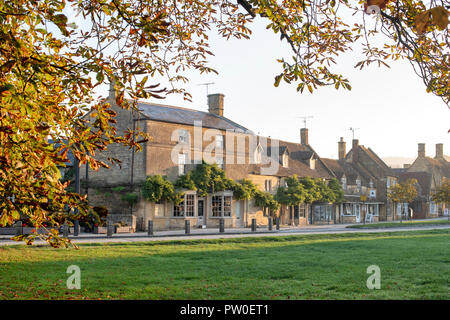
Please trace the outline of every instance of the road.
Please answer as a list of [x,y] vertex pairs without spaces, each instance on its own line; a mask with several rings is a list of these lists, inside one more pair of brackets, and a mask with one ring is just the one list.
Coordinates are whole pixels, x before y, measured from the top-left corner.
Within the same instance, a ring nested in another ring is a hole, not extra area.
[[[360,229],[346,228],[347,225],[340,224],[336,225],[309,226],[295,227],[284,227],[279,230],[270,231],[265,227],[258,228],[256,232],[252,232],[250,228],[242,228],[226,229],[224,233],[219,233],[217,229],[191,229],[190,234],[185,234],[184,230],[166,231],[155,232],[153,236],[148,236],[147,232],[142,232],[122,234],[115,234],[111,237],[107,237],[103,234],[80,233],[79,237],[70,236],[69,238],[78,244],[89,243],[119,243],[140,242],[157,241],[180,240],[209,239],[252,237],[283,236],[292,235],[329,234],[356,233],[369,233],[390,232],[439,229],[450,229],[450,225],[442,225],[392,228],[368,229]],[[10,240],[11,236],[2,235],[0,238],[0,246],[23,244],[23,243]],[[46,244],[44,241],[38,240],[34,244]]]

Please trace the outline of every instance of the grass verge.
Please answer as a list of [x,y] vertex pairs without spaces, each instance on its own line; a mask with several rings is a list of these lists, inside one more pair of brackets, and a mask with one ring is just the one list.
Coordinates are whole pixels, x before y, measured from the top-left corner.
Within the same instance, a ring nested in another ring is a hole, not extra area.
[[[321,234],[296,236],[170,241],[139,243],[80,244],[80,250],[70,249],[53,249],[46,246],[34,247],[18,246],[0,247],[0,299],[449,299],[450,259],[449,251],[450,229],[381,233]],[[371,265],[378,265],[381,271],[381,290],[370,290],[366,287],[367,269]],[[66,280],[70,275],[66,271],[71,264],[81,268],[81,290],[67,289]]]

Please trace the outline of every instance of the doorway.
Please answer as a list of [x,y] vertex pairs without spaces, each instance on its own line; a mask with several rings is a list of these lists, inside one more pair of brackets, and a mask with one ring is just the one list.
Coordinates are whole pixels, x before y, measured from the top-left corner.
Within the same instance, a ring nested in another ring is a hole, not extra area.
[[198,226],[202,226],[201,227],[205,225],[205,202],[204,198],[200,198],[202,199],[198,199],[197,209],[198,221]]

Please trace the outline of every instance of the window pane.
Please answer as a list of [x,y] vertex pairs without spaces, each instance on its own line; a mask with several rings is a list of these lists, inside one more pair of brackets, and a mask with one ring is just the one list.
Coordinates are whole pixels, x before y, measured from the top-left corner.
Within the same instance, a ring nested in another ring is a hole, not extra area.
[[184,201],[179,205],[174,205],[173,214],[173,216],[178,217],[180,217],[184,216]]
[[224,202],[223,215],[229,217],[231,216],[231,211],[232,197],[230,196],[224,196]]
[[213,196],[212,199],[212,216],[215,217],[219,217],[221,216],[222,208],[222,197],[220,196]]
[[186,212],[186,216],[192,217],[193,215],[194,217],[194,200],[195,196],[190,194],[185,196],[185,200],[186,206],[185,205]]

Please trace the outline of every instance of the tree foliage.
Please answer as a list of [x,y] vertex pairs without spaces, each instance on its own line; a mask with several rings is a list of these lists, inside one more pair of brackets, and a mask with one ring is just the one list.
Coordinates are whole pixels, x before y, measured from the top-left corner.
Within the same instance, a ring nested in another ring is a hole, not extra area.
[[[207,62],[212,53],[209,48],[209,34],[213,29],[225,38],[248,38],[251,34],[250,25],[256,19],[267,21],[267,28],[281,35],[281,41],[287,41],[293,55],[279,58],[281,70],[274,80],[277,87],[281,80],[294,84],[301,93],[306,88],[311,92],[322,86],[351,89],[349,81],[336,70],[336,57],[350,51],[358,41],[362,41],[365,59],[355,65],[361,69],[370,64],[387,65],[386,60],[407,59],[430,91],[449,103],[448,4],[445,0],[422,1],[418,0],[376,1],[381,9],[376,25],[371,24],[363,12],[362,4],[372,5],[373,0],[290,0],[188,1],[120,0],[11,0],[0,2],[0,226],[10,224],[21,217],[30,217],[38,227],[64,211],[66,204],[81,216],[89,213],[86,198],[67,190],[69,181],[61,182],[58,167],[64,167],[68,161],[67,152],[71,151],[81,164],[88,164],[94,171],[119,161],[111,157],[105,162],[98,160],[97,154],[114,142],[139,150],[149,136],[137,130],[128,129],[119,134],[114,126],[116,115],[98,89],[108,83],[115,83],[117,105],[122,108],[136,108],[137,99],[162,98],[171,93],[182,93],[187,100],[191,97],[183,88],[189,70],[194,69],[201,73],[216,72]],[[165,77],[171,84],[170,88],[162,88],[154,77]],[[348,20],[352,12],[358,13],[359,22],[352,25]],[[377,47],[377,35],[385,35],[382,47]]]
[[232,190],[233,186],[235,182],[225,177],[225,172],[215,164],[209,164],[203,161],[202,163],[195,166],[195,168],[186,174],[179,177],[175,183],[176,188],[182,188],[190,190],[195,190],[199,196],[205,196],[211,193],[228,190]]
[[285,181],[287,186],[280,186],[277,191],[276,195],[276,199],[279,203],[290,206],[297,205],[304,202],[306,198],[306,192],[303,186],[298,179],[296,175],[292,177],[287,177]]
[[409,179],[405,181],[394,185],[389,188],[388,198],[395,203],[410,203],[416,198],[418,193],[416,188],[417,180],[415,179]]
[[144,199],[152,202],[157,203],[161,201],[168,201],[177,204],[181,203],[183,201],[181,192],[176,191],[174,185],[166,178],[159,175],[148,176],[141,189]]
[[253,184],[253,182],[247,179],[243,179],[243,180],[237,182],[233,184],[233,197],[238,200],[248,200],[253,199],[257,191],[257,187]]
[[257,207],[266,208],[271,209],[269,210],[275,211],[279,209],[280,208],[280,204],[271,193],[262,191],[260,190],[256,190],[254,194],[255,204]]
[[341,184],[339,182],[335,177],[328,182],[328,186],[333,194],[334,194],[334,203],[342,203],[344,200],[344,191]]
[[450,204],[450,179],[445,179],[440,186],[436,188],[432,195],[432,200],[436,203]]

